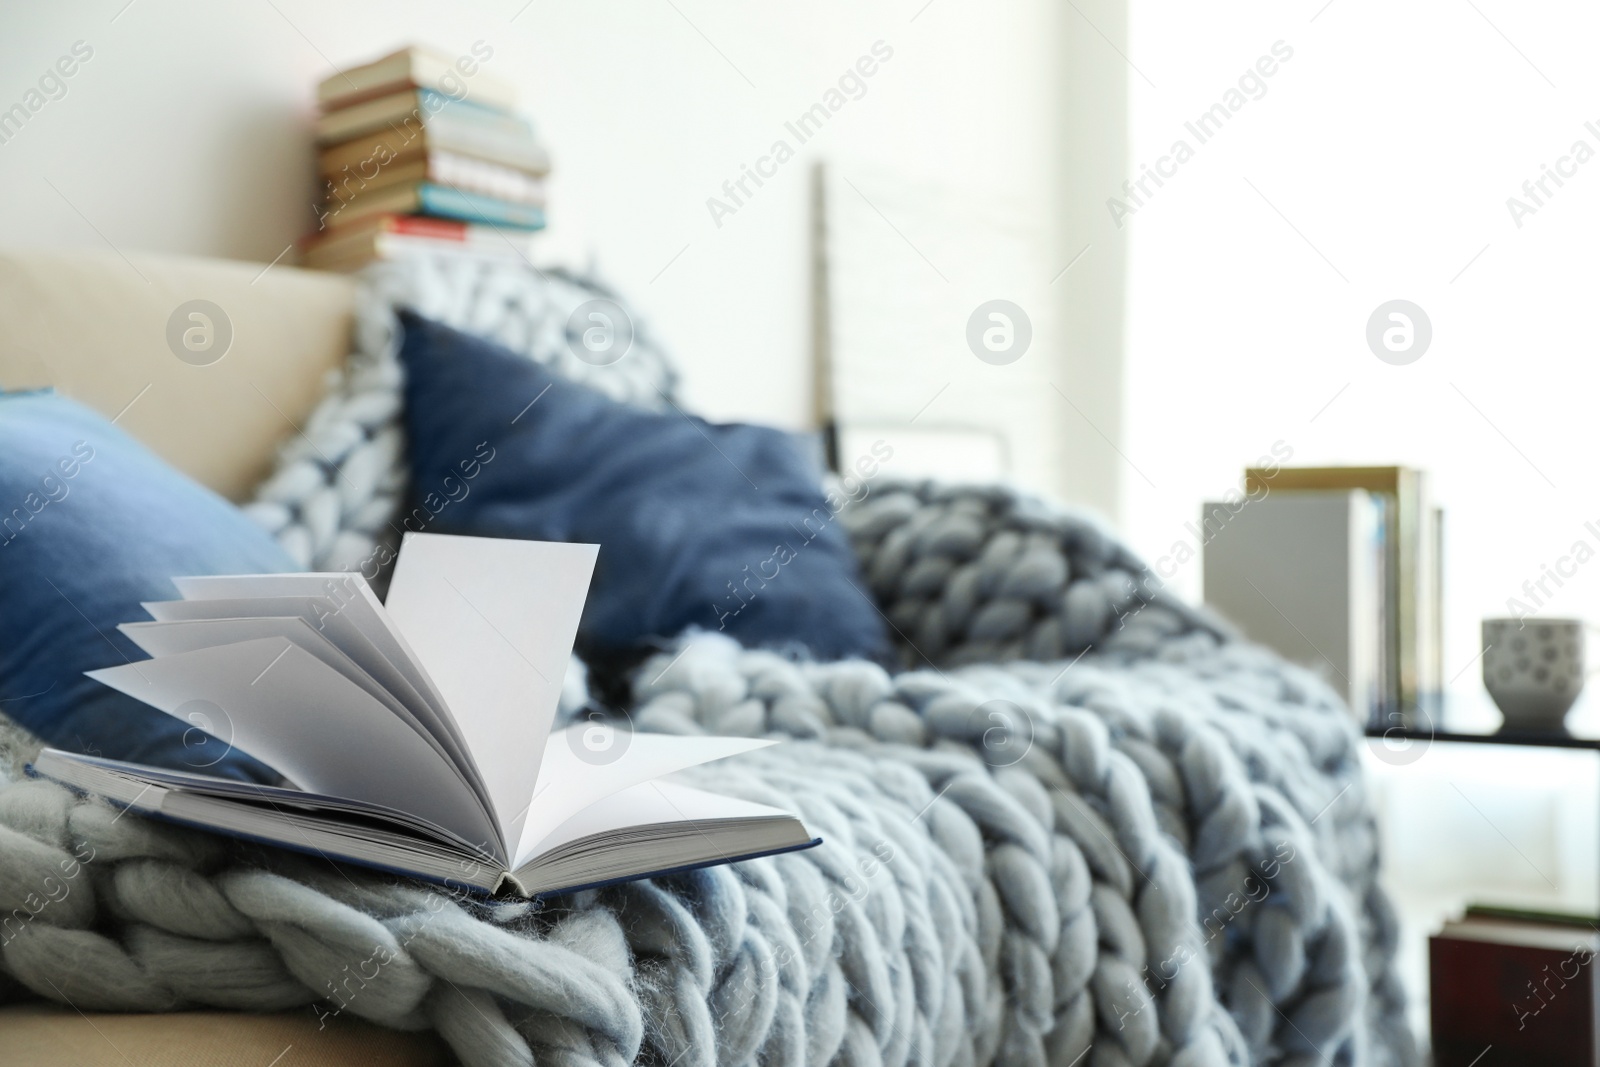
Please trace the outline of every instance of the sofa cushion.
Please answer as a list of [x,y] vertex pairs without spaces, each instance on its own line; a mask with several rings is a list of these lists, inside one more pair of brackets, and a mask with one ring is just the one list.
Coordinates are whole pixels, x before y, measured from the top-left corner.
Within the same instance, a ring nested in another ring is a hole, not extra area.
[[820,486],[818,473],[788,433],[758,426],[713,424],[675,410],[654,412],[619,403],[490,343],[406,313],[401,357],[406,373],[406,414],[414,500],[402,520],[407,527],[474,535],[598,543],[601,551],[578,639],[586,655],[604,658],[694,626],[725,632],[748,645],[802,645],[818,658],[882,657],[887,646],[885,626],[864,590],[851,546]]
[[54,746],[108,757],[253,780],[273,781],[274,772],[227,744],[225,725],[200,717],[187,723],[85,677],[83,671],[146,658],[116,627],[146,617],[140,602],[175,598],[172,576],[291,571],[292,561],[233,505],[179,472],[94,411],[54,392],[0,394],[0,711]]

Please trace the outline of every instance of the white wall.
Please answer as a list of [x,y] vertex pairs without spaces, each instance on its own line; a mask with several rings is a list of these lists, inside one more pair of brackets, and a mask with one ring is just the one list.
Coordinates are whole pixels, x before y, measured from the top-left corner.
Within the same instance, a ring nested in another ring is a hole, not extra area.
[[[1131,218],[1130,453],[1154,483],[1129,478],[1129,526],[1138,548],[1157,556],[1196,518],[1201,501],[1237,484],[1242,469],[1280,440],[1293,449],[1295,465],[1411,463],[1428,469],[1446,513],[1446,673],[1465,694],[1478,693],[1479,618],[1506,613],[1513,597],[1556,617],[1600,613],[1600,567],[1561,563],[1580,539],[1596,552],[1592,415],[1600,385],[1591,309],[1600,271],[1591,240],[1600,219],[1600,163],[1588,162],[1519,227],[1506,202],[1583,140],[1596,153],[1595,69],[1585,50],[1600,29],[1600,10],[1573,0],[1544,5],[1460,5],[1431,0],[1412,5],[1283,4],[1253,0],[1226,10],[1153,3],[1135,6],[1132,55],[1155,84],[1133,81],[1134,159],[1152,165],[1213,104],[1278,40],[1293,50],[1293,58]],[[1379,304],[1398,297],[1418,303],[1432,320],[1432,347],[1409,366],[1384,364],[1367,348],[1365,324]],[[1574,573],[1534,606],[1522,587],[1559,564]],[[1197,561],[1174,580],[1185,593],[1199,592]]]
[[[1506,201],[1584,140],[1597,151],[1596,69],[1588,53],[1600,20],[1593,4],[1279,2],[1186,6],[1152,1],[1134,5],[1131,58],[1150,79],[1133,79],[1133,159],[1153,166],[1182,137],[1196,152],[1130,216],[1129,455],[1150,477],[1128,476],[1128,534],[1152,558],[1186,535],[1204,499],[1215,499],[1278,440],[1293,448],[1295,465],[1411,463],[1428,469],[1446,513],[1446,674],[1453,696],[1490,730],[1499,723],[1481,683],[1479,622],[1557,565],[1572,572],[1575,541],[1597,549],[1592,409],[1600,389],[1591,312],[1600,275],[1592,238],[1600,221],[1600,164],[1590,160],[1519,226]],[[1594,911],[1596,887],[1596,767],[1593,754],[1437,743],[1406,748],[1370,742],[1389,883],[1402,909],[1405,975],[1423,993],[1427,933],[1470,900]],[[1365,324],[1379,303],[1400,297],[1420,304],[1433,323],[1432,347],[1408,366],[1381,362],[1366,345]],[[1279,40],[1294,54],[1203,146],[1184,126],[1217,102]],[[1590,562],[1565,578],[1540,609],[1551,617],[1600,613],[1600,566]],[[1600,726],[1600,685],[1591,680],[1574,724],[1590,735]],[[1180,592],[1199,595],[1198,558],[1173,577]]]
[[[15,5],[0,16],[0,110],[17,101],[73,42],[85,41],[94,54],[0,151],[0,192],[7,243],[97,246],[270,261],[312,226],[312,87],[337,65],[350,66],[414,40],[458,54],[480,39],[495,50],[485,68],[514,82],[555,158],[545,256],[584,266],[592,255],[687,365],[689,404],[709,416],[808,426],[812,418],[805,214],[808,159],[791,161],[734,215],[715,225],[705,201],[783,135],[783,123],[806,109],[880,39],[894,55],[802,151],[862,160],[1017,201],[1062,242],[1057,189],[1084,157],[1060,150],[1062,130],[1120,131],[1121,66],[1083,68],[1113,82],[1103,93],[1068,96],[1063,70],[1079,71],[1075,49],[1105,58],[1105,45],[1081,18],[1039,0],[992,6],[954,0],[776,5],[684,0],[562,5],[547,0],[455,3],[316,3],[300,0],[231,4],[108,0],[86,5]],[[1041,352],[1038,358],[1059,361],[1080,402],[1117,425],[1121,266],[1114,258],[1080,265],[1048,299],[1081,302],[1071,310],[1093,350]],[[1114,456],[1098,437],[1045,488],[1115,510]],[[1115,299],[1082,306],[1079,278],[1109,289]],[[1118,3],[1085,3],[1082,7],[1115,28]]]

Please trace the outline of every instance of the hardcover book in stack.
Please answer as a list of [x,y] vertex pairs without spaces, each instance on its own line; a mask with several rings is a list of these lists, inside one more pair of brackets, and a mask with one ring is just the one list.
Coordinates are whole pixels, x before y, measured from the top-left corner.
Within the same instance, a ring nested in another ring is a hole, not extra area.
[[1363,722],[1387,727],[1417,725],[1434,718],[1442,687],[1442,514],[1428,499],[1424,473],[1409,467],[1248,468],[1242,501],[1205,503],[1203,515],[1205,601],[1251,638],[1325,674]]
[[1600,945],[1594,917],[1470,906],[1462,919],[1449,922],[1429,942],[1430,984],[1430,1023],[1434,1067],[1596,1067],[1600,1062],[1600,986],[1594,979],[1594,959]]
[[545,226],[544,182],[550,162],[528,119],[515,110],[515,90],[484,67],[490,51],[456,57],[412,47],[324,80],[318,87],[319,202],[317,230],[303,243],[302,264],[320,269],[354,270],[371,261],[419,252],[526,259],[529,235]]

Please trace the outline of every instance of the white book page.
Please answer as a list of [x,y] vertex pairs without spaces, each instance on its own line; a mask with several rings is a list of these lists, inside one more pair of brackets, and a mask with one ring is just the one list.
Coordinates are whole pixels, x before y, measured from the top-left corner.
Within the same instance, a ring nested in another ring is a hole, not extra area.
[[123,623],[117,628],[151,657],[164,657],[205,648],[270,637],[286,638],[365,691],[411,727],[450,762],[487,805],[487,796],[480,783],[472,781],[472,765],[449,735],[437,735],[416,718],[412,711],[356,664],[350,657],[300,617],[264,617]]
[[450,709],[408,645],[405,638],[363,577],[353,572],[310,573],[179,577],[172,579],[184,600],[234,600],[255,598],[306,597],[319,598],[313,624],[323,630],[332,619],[349,620],[428,703],[436,717],[452,730],[454,726]]
[[149,656],[159,658],[207,648],[265,638],[282,637],[311,654],[355,684],[403,718],[412,719],[411,713],[347,655],[302,618],[294,616],[179,620],[121,623],[117,628]]
[[141,605],[156,621],[182,621],[202,619],[300,617],[322,634],[405,705],[437,738],[450,737],[464,758],[471,758],[464,741],[447,712],[441,713],[442,701],[429,699],[415,687],[392,657],[402,655],[396,645],[391,655],[374,642],[353,611],[337,611],[325,596],[288,595],[284,596],[145,602]]
[[363,577],[354,571],[181,576],[172,579],[182,598],[190,600],[228,599],[271,596],[327,596],[335,599],[357,595],[356,584],[368,585]]
[[687,736],[646,733],[612,735],[611,744],[627,744],[621,755],[610,762],[599,762],[585,746],[585,732],[603,728],[593,724],[579,723],[552,734],[545,749],[538,777],[537,790],[519,843],[513,851],[513,867],[520,866],[530,856],[550,848],[550,834],[580,812],[607,797],[674,772],[776,744],[773,740],[730,737]]
[[598,546],[411,533],[404,537],[385,606],[453,712],[492,798],[507,846],[520,842],[598,551]]
[[264,638],[87,672],[88,676],[185,721],[195,701],[209,701],[208,715],[222,717],[223,725],[206,731],[275,768],[308,791],[374,802],[413,813],[474,842],[486,842],[497,854],[504,851],[503,837],[474,793],[435,749],[375,699],[285,638]]
[[587,807],[553,830],[542,843],[534,858],[583,837],[646,825],[679,822],[702,822],[722,819],[795,818],[790,812],[742,799],[709,792],[677,782],[652,780],[624,789]]

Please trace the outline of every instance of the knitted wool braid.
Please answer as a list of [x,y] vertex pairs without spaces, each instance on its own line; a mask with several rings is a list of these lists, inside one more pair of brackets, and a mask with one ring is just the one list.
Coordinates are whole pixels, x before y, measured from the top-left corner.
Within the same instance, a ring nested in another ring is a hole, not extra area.
[[824,756],[815,745],[794,745],[783,758],[761,757],[718,779],[720,788],[798,809],[830,842],[802,856],[779,857],[555,899],[547,904],[486,906],[461,897],[125,816],[48,783],[22,780],[0,792],[0,1000],[31,993],[87,1010],[158,1011],[187,1007],[349,1013],[392,1027],[436,1029],[469,1067],[550,1062],[618,1067],[641,1059],[700,1065],[749,1062],[755,1056],[786,1064],[990,1062],[992,1048],[960,1060],[917,1057],[897,1034],[930,1030],[929,1003],[955,1004],[949,989],[958,981],[967,994],[993,987],[977,944],[978,920],[968,887],[982,872],[958,866],[975,855],[976,829],[958,819],[915,817],[934,798],[911,771],[844,751]]
[[[1005,908],[1006,937],[1025,955],[1002,965],[1008,1038],[1031,1048],[1050,1041],[1097,1045],[1088,1063],[1216,1062],[1212,1043],[1240,1063],[1414,1063],[1393,966],[1395,931],[1386,900],[1375,884],[1375,833],[1356,758],[1359,739],[1338,699],[1314,676],[1285,667],[1268,652],[1195,632],[1167,643],[1158,657],[1112,653],[1052,664],[1027,663],[884,676],[861,664],[800,665],[703,637],[656,682],[640,688],[639,728],[819,737],[918,768],[937,795],[965,809],[985,835],[986,870]],[[1092,887],[1083,900],[1050,881],[1054,863],[1084,864]],[[974,780],[992,781],[1011,797],[997,808],[965,792]]]
[[395,310],[403,306],[451,327],[480,335],[624,402],[658,409],[671,404],[677,378],[641,323],[633,322],[633,342],[623,358],[610,365],[594,365],[579,358],[569,318],[584,302],[614,296],[595,281],[559,271],[547,271],[441,256],[376,263],[364,271],[357,291],[353,347],[345,366],[330,373],[325,394],[301,433],[284,442],[273,471],[245,510],[299,563],[313,570],[363,570],[379,542],[398,543],[397,516],[408,490],[402,422],[402,370],[397,359],[401,333]]
[[1100,648],[1155,648],[1165,637],[1193,630],[1227,634],[1220,622],[1163,592],[1153,574],[1107,530],[1090,516],[1065,512],[1002,487],[954,487],[928,482],[870,487],[856,504],[840,511],[840,520],[850,535],[871,589],[902,645],[908,665],[937,664],[943,666],[1028,659],[1048,662],[1080,653],[1099,641]]
[[[1253,780],[1271,786],[1270,806],[1291,797],[1303,818],[1324,830],[1320,852],[1347,894],[1372,1000],[1367,1009],[1368,1023],[1379,1044],[1409,1051],[1413,1042],[1404,1022],[1405,998],[1392,964],[1397,931],[1391,905],[1378,885],[1376,831],[1357,761],[1360,737],[1338,698],[1322,684],[1259,650],[1244,651],[1223,622],[1170,596],[1150,569],[1093,518],[1056,509],[1001,487],[953,487],[927,483],[884,485],[840,513],[879,604],[901,642],[905,663],[925,666],[1015,662],[1007,672],[1036,681],[1069,677],[1048,661],[1094,652],[1100,661],[1121,663],[1144,683],[1160,677],[1144,658],[1169,662],[1181,655],[1217,694],[1208,717]],[[1213,868],[1186,846],[1196,864],[1202,916],[1223,916],[1247,877],[1235,861],[1219,877],[1206,876]],[[1148,720],[1118,714],[1112,738],[1137,760],[1152,784],[1171,781],[1171,774],[1151,750]],[[1277,995],[1268,998],[1248,969],[1230,978],[1228,1004],[1253,1004],[1258,1034]],[[1184,823],[1162,790],[1152,790],[1162,828],[1188,846]],[[1339,806],[1351,803],[1348,819],[1323,818],[1330,783],[1340,783]],[[1172,699],[1196,697],[1196,680],[1180,675],[1171,678]],[[1219,952],[1250,934],[1243,925],[1213,947]],[[1240,656],[1256,659],[1255,670],[1223,669]],[[1304,952],[1292,941],[1278,951]]]

